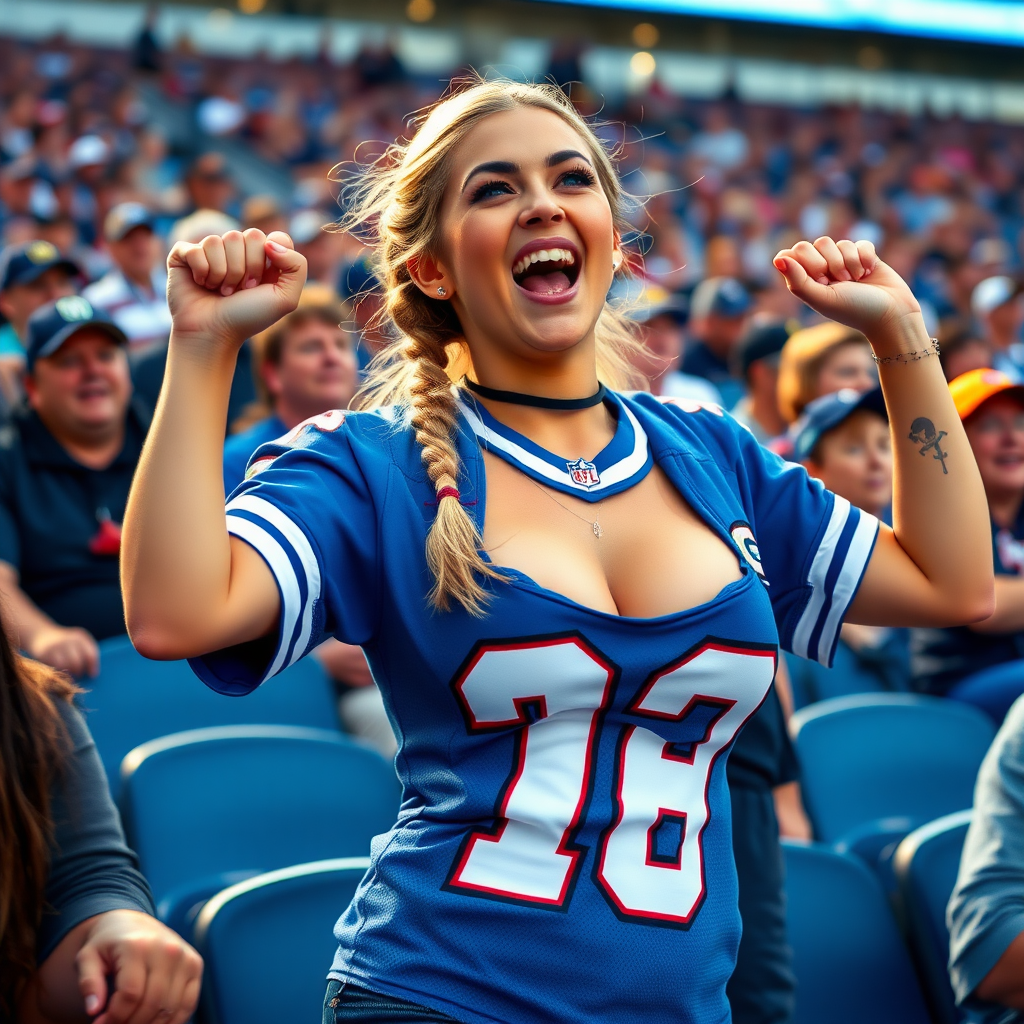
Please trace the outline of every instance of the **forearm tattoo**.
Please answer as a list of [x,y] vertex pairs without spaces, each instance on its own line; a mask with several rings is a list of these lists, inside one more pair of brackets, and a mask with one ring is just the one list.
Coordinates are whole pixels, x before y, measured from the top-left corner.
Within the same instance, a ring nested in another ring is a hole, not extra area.
[[945,461],[948,454],[941,448],[940,441],[947,435],[947,431],[937,431],[932,421],[924,417],[919,417],[912,422],[909,437],[912,442],[920,446],[919,453],[924,457],[929,451],[933,451],[933,458],[941,462],[943,474],[948,473]]

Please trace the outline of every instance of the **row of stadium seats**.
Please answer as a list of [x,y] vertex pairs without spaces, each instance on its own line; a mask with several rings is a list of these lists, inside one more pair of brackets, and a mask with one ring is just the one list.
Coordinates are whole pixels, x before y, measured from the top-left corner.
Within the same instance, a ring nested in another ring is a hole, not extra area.
[[[340,734],[329,682],[310,658],[244,700],[222,697],[201,686],[184,663],[153,663],[141,658],[124,640],[104,644],[102,672],[83,699],[99,749],[117,791],[129,838],[150,881],[161,918],[199,946],[207,959],[206,1015],[210,1021],[299,1019],[319,997],[331,951],[331,927],[365,867],[371,837],[391,827],[401,794],[394,769],[383,757]],[[871,694],[821,702],[797,712],[791,724],[803,771],[804,797],[818,843],[786,846],[790,925],[799,983],[797,1024],[928,1020],[958,1020],[945,971],[945,910],[966,826],[963,814],[925,824],[971,806],[974,777],[995,732],[989,718],[968,706],[932,698]],[[907,936],[924,990],[918,983],[899,929]],[[252,980],[273,976],[266,992]]]

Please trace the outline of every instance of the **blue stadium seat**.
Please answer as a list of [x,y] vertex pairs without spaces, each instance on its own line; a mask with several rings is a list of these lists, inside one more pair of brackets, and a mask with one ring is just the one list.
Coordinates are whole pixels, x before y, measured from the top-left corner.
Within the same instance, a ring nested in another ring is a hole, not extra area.
[[205,961],[203,1008],[207,1024],[278,1024],[320,1020],[327,974],[336,945],[332,936],[333,925],[347,906],[370,861],[362,857],[319,861],[263,874],[219,892],[205,906],[196,922],[195,942]]
[[946,922],[946,908],[956,881],[963,846],[972,812],[968,810],[945,816],[914,831],[904,839],[897,849],[893,865],[899,885],[900,904],[917,963],[925,985],[933,1015],[940,1024],[956,1024],[962,1018],[957,1010],[947,970],[949,954],[949,934]]
[[113,795],[118,797],[121,759],[136,746],[158,737],[192,729],[227,725],[276,724],[340,730],[332,683],[314,658],[306,658],[244,698],[229,697],[213,692],[194,675],[185,661],[149,661],[136,651],[126,636],[101,643],[101,670],[98,678],[90,682],[88,691],[79,698],[105,768]]
[[949,698],[967,703],[979,708],[991,717],[997,726],[1001,724],[1014,701],[1024,692],[1024,660],[1018,659],[989,667],[974,673],[961,680],[946,694]]
[[[905,818],[908,831],[938,817],[971,807],[976,773],[995,733],[994,724],[985,714],[965,704],[932,697],[897,694],[842,697],[805,707],[793,716],[790,725],[801,767],[804,801],[819,841],[843,844],[854,853],[866,851],[869,860],[878,853],[879,841],[872,823],[885,819]],[[890,828],[886,844],[894,838]]]
[[876,878],[859,859],[818,844],[806,845],[783,841],[786,869],[787,927],[793,950],[797,989],[795,1024],[930,1024],[927,1010],[908,954]]
[[396,819],[401,789],[393,766],[371,749],[330,731],[281,726],[231,726],[180,733],[144,744],[129,753],[122,765],[122,811],[129,840],[151,885],[160,918],[188,938],[197,910],[210,895],[248,876],[291,865],[338,856],[367,856],[372,837],[390,829]]

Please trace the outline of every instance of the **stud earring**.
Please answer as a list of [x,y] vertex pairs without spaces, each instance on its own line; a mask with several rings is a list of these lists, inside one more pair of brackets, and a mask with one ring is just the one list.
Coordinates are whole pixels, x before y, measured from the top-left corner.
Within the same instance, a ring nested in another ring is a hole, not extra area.
[[619,262],[613,261],[613,272],[618,270],[619,266]]
[[442,297],[446,295],[446,289],[443,287],[438,287],[437,290],[438,295]]

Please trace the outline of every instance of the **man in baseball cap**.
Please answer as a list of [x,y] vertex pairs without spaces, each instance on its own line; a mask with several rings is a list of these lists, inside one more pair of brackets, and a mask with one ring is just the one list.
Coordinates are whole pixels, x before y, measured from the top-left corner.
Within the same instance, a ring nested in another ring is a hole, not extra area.
[[780,320],[758,316],[752,320],[732,354],[733,375],[744,382],[746,394],[732,410],[732,414],[752,432],[759,442],[766,443],[784,433],[785,425],[778,407],[777,390],[778,374],[781,351],[791,332],[785,323]]
[[727,408],[732,408],[743,395],[743,385],[731,374],[730,361],[733,350],[743,334],[751,304],[749,295],[740,281],[727,277],[712,277],[700,283],[691,295],[689,329],[692,340],[686,350],[681,369],[685,373],[708,379],[720,391]]
[[73,261],[63,256],[51,242],[36,240],[30,242],[6,247],[0,254],[0,311],[7,321],[0,329],[0,358],[23,359],[26,323],[31,314],[41,306],[62,296],[74,294],[82,271]]
[[[955,378],[949,385],[956,409],[962,420],[981,476],[989,506],[993,543],[996,608],[991,618],[969,626],[940,629],[914,629],[912,647],[915,687],[925,692],[953,696],[981,706],[998,721],[1024,689],[1024,674],[1016,673],[1009,679],[990,679],[977,685],[963,680],[979,670],[1024,658],[1024,386],[1003,372],[991,369],[974,369]],[[943,425],[937,422],[933,428],[938,436]]]
[[1019,280],[1003,275],[997,275],[982,280],[974,289],[971,296],[971,310],[983,339],[990,345],[993,351],[993,366],[1013,377],[1024,381],[1024,345],[1021,340],[1021,330],[1024,323],[1024,303],[1020,300],[1024,287]]
[[119,585],[120,524],[145,434],[145,418],[134,409],[123,331],[81,296],[66,296],[35,311],[27,325],[27,405],[0,434],[0,588],[21,648],[37,659],[78,676],[95,675],[98,669],[98,640],[126,632]]
[[154,219],[148,208],[138,202],[124,202],[112,208],[104,220],[104,240],[114,265],[107,274],[83,291],[83,295],[93,306],[106,312],[124,332],[133,347],[152,345],[168,338],[171,321],[166,299],[166,276],[163,266],[163,244],[155,229]]

